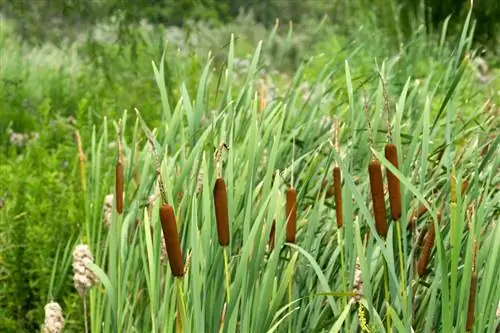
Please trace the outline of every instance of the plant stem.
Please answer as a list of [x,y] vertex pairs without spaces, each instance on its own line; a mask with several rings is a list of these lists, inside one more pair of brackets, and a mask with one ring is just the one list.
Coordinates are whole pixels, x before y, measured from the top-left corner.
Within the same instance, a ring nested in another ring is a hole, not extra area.
[[403,312],[404,314],[407,310],[406,287],[405,280],[405,274],[403,260],[402,240],[401,233],[401,227],[399,221],[397,221],[396,224],[398,241],[399,261],[400,266],[401,284],[402,291],[403,305]]
[[387,263],[384,258],[384,288],[385,292],[386,312],[386,322],[387,328],[386,332],[391,332],[390,328],[391,328],[390,318],[389,314],[388,309],[390,302],[389,287],[388,272],[388,268]]
[[82,296],[83,304],[84,319],[85,333],[88,333],[88,319],[87,312],[86,299],[86,295],[84,295]]
[[228,264],[228,253],[226,245],[223,249],[224,261],[225,277],[226,283],[226,287],[227,303],[229,303],[230,299],[230,280]]
[[178,295],[178,306],[180,302],[181,310],[181,319],[178,323],[178,328],[179,328],[178,332],[182,332],[182,317],[184,317],[184,320],[187,320],[187,314],[182,287],[182,278],[176,278],[177,289]]
[[[346,283],[345,265],[344,258],[343,236],[343,229],[338,229],[337,234],[338,242],[340,250],[341,263],[342,279],[342,290],[345,291],[347,290]],[[347,300],[347,296],[343,296],[343,301],[344,307],[348,306]],[[349,321],[346,317],[345,323],[345,327],[347,332],[349,331],[348,327],[348,323]]]

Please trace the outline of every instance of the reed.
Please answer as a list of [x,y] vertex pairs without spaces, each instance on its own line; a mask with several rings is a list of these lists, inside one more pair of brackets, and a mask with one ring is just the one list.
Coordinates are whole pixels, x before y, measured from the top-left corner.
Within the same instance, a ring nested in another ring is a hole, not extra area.
[[167,250],[168,260],[170,265],[171,271],[173,276],[180,278],[184,276],[184,266],[177,227],[174,211],[172,206],[168,204],[163,203],[160,208],[160,219],[162,227],[165,243]]

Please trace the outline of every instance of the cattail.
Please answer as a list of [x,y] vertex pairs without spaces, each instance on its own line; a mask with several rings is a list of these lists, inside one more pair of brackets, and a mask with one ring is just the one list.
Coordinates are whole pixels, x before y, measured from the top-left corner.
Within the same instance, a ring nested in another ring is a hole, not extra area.
[[425,242],[420,259],[418,263],[418,273],[421,277],[422,276],[426,273],[431,251],[432,251],[434,245],[435,237],[435,228],[433,223],[431,222],[429,229],[425,237]]
[[170,264],[171,270],[173,275],[177,277],[182,277],[184,274],[184,267],[177,228],[173,207],[165,203],[160,207],[160,217],[168,258]]
[[286,190],[286,214],[287,218],[286,235],[286,241],[290,243],[295,243],[296,233],[297,206],[297,194],[295,188],[292,187]]
[[227,192],[224,180],[221,176],[216,181],[213,193],[214,197],[215,212],[216,216],[217,230],[219,242],[220,245],[225,246],[229,245],[229,232],[228,211]]
[[276,220],[274,219],[273,219],[271,228],[270,232],[269,241],[268,243],[269,251],[271,251],[274,249],[275,243],[276,224]]
[[[392,219],[395,221],[399,219],[401,215],[402,210],[401,206],[401,202],[400,181],[391,171],[387,169],[387,175],[388,185],[389,197]],[[392,163],[392,164],[398,170],[398,163],[397,148],[395,144],[389,143],[385,147],[385,156],[388,161]]]
[[466,331],[469,332],[471,331],[474,323],[475,295],[476,297],[476,285],[477,283],[476,266],[477,244],[474,238],[473,252],[472,265],[472,270],[470,290],[468,308],[467,320],[466,325]]
[[60,306],[57,302],[51,302],[46,304],[44,308],[45,314],[45,318],[43,328],[43,333],[60,333],[64,327],[64,320],[62,312],[62,308]]
[[417,209],[413,211],[411,215],[410,216],[407,227],[407,229],[411,231],[414,229],[419,218],[423,216],[428,210],[426,206],[425,205],[421,203]]
[[121,161],[116,162],[116,170],[115,168],[116,176],[115,190],[116,206],[116,210],[118,214],[122,214],[123,210],[123,190],[124,182],[123,165]]
[[343,217],[342,194],[342,186],[341,171],[339,167],[335,166],[333,169],[333,180],[335,200],[336,217],[337,225],[338,228],[342,228],[343,224]]
[[379,235],[384,238],[386,237],[388,228],[387,224],[386,215],[384,195],[382,176],[381,166],[380,162],[376,160],[372,160],[369,164],[369,173],[371,193],[373,205],[373,209],[376,229]]
[[88,263],[92,263],[94,259],[90,250],[88,246],[84,244],[80,244],[75,247],[73,254],[73,268],[74,276],[73,278],[75,287],[82,298],[90,288],[98,282],[98,279],[94,272],[85,265]]

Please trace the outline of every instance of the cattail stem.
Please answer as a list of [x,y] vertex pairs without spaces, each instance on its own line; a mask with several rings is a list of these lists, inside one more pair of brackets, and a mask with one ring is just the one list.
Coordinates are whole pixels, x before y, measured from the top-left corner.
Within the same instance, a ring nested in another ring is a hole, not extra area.
[[296,235],[296,230],[297,208],[297,194],[295,188],[292,187],[286,190],[286,214],[287,218],[286,235],[286,241],[290,243],[295,243]]
[[86,296],[82,297],[83,304],[84,320],[84,325],[85,333],[88,333],[88,316],[87,311]]
[[403,259],[402,239],[401,228],[400,223],[396,223],[397,234],[398,240],[399,262],[400,266],[401,284],[401,288],[403,303],[403,307],[405,311],[407,308],[406,288],[405,279],[405,273]]
[[[342,286],[343,290],[347,290],[346,281],[346,277],[345,262],[344,255],[343,234],[343,230],[345,229],[338,229],[337,232],[337,241],[339,245],[340,251],[341,264],[342,278]],[[344,296],[343,299],[344,307],[347,307],[348,303],[347,298],[348,300],[347,296]],[[346,326],[346,331],[348,331],[348,325],[347,327],[348,322],[347,317],[345,322]]]
[[186,322],[187,320],[187,314],[182,285],[182,279],[177,277],[176,281],[178,298],[178,308],[180,305],[180,311],[178,309],[178,332],[182,332],[182,321]]
[[228,253],[227,246],[224,246],[223,251],[224,261],[225,277],[226,283],[226,287],[227,303],[229,303],[230,299],[230,279],[229,270],[228,257]]
[[160,208],[160,217],[165,243],[167,249],[167,253],[172,274],[176,277],[182,278],[184,274],[184,267],[178,234],[176,221],[173,208],[167,204],[163,204]]
[[[401,201],[400,182],[398,178],[388,169],[386,169],[387,175],[389,198],[392,219],[395,221],[399,220],[402,210],[401,205]],[[397,148],[395,144],[389,143],[385,145],[385,156],[388,161],[398,170],[398,163]]]
[[370,184],[374,215],[375,221],[375,225],[377,232],[381,237],[385,239],[388,229],[386,217],[385,205],[383,184],[381,166],[380,162],[376,160],[372,160],[369,164],[368,168],[369,172]]
[[214,202],[216,219],[217,229],[219,244],[223,246],[229,245],[229,232],[228,211],[227,192],[224,180],[223,178],[217,178],[214,188],[213,194],[214,196]]
[[342,184],[341,171],[339,167],[335,166],[333,169],[333,180],[335,200],[336,219],[337,225],[338,228],[342,228],[343,224],[343,217],[342,194]]
[[385,259],[384,260],[384,290],[386,306],[386,323],[387,331],[385,332],[391,332],[391,323],[390,316],[387,305],[390,304],[389,282],[388,265]]

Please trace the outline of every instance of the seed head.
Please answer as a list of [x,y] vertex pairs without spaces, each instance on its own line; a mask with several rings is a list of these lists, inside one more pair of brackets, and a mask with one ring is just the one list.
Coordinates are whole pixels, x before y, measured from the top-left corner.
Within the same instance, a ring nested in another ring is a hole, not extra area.
[[98,278],[93,271],[86,267],[86,263],[92,263],[94,259],[91,252],[89,248],[86,244],[80,244],[75,247],[73,254],[73,265],[74,281],[75,287],[80,295],[80,296],[84,297],[87,291],[94,285],[98,282]]
[[44,308],[45,312],[45,318],[43,328],[43,333],[60,333],[64,327],[64,320],[61,307],[57,302],[51,302],[46,304]]

